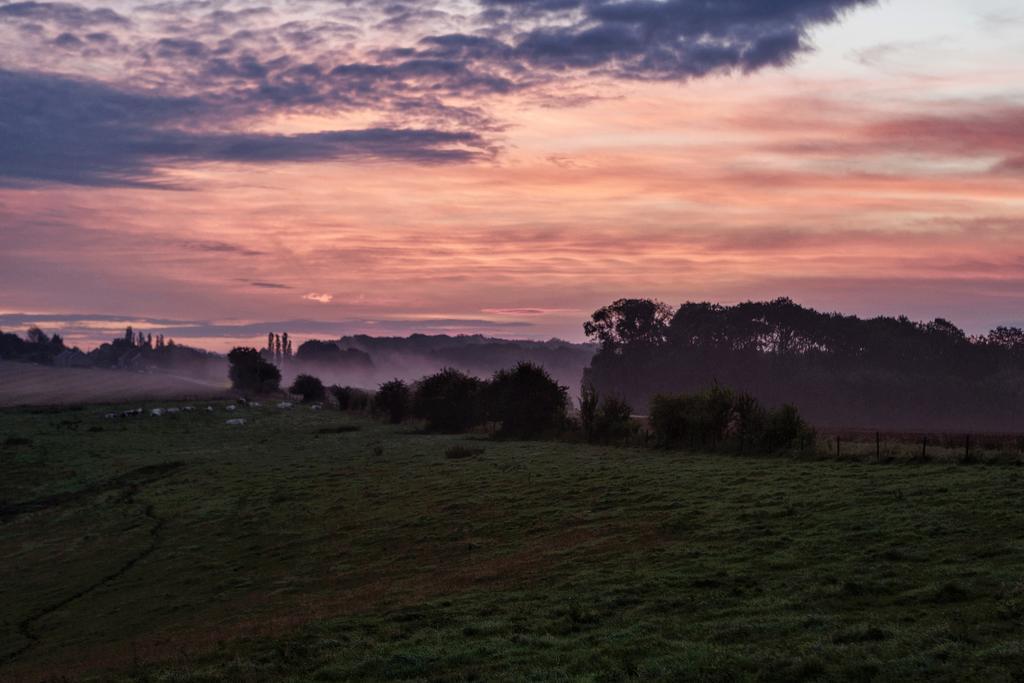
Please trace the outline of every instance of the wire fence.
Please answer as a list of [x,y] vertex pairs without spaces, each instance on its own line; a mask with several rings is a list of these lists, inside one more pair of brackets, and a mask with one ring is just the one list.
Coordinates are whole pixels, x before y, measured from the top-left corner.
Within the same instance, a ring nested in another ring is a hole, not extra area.
[[994,433],[971,433],[850,430],[827,430],[819,432],[815,447],[818,452],[840,459],[851,459],[880,462],[909,461],[913,462],[942,461],[965,463],[1003,463],[1024,464],[1024,434]]

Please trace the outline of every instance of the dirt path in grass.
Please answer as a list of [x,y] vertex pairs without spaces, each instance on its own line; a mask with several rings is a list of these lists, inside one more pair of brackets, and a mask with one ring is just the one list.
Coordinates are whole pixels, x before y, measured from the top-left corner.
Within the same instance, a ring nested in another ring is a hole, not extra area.
[[124,489],[119,502],[128,505],[143,505],[143,515],[150,520],[149,543],[112,572],[72,594],[38,610],[18,623],[17,630],[26,641],[24,645],[0,658],[0,666],[11,664],[41,641],[41,636],[37,634],[34,627],[39,621],[123,576],[158,548],[162,539],[162,532],[166,520],[157,514],[152,504],[141,503],[136,498],[141,485],[154,482],[167,476],[185,465],[180,462],[172,462],[137,469],[125,474],[78,491],[61,494],[6,507],[0,510],[0,518],[41,510],[66,504],[70,502],[111,490]]

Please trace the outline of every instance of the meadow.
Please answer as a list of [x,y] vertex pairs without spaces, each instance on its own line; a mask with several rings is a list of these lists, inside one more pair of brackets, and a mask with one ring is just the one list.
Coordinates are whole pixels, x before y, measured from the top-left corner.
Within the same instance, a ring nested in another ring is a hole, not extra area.
[[228,393],[227,381],[219,384],[190,377],[158,373],[139,373],[121,370],[94,368],[63,368],[20,362],[0,361],[0,408],[30,405],[74,404],[140,400],[171,400],[183,397],[195,397],[201,399],[224,398]]
[[[835,461],[827,458],[708,455],[551,442],[499,442],[479,436],[437,436],[336,412],[266,406],[228,412],[225,403],[194,403],[199,410],[164,416],[104,419],[110,411],[165,404],[0,410],[0,680],[232,681],[487,680],[534,681],[688,680],[1014,680],[1024,671],[1024,512],[1020,508],[1021,469],[1011,464],[981,464]],[[241,428],[224,424],[237,416],[248,420]]]

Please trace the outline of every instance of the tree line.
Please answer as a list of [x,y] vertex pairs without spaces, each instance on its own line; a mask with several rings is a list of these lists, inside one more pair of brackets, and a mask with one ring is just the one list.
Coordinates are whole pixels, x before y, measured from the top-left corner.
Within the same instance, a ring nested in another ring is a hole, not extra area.
[[[426,431],[457,434],[481,430],[498,437],[526,439],[551,438],[582,440],[592,443],[651,446],[689,450],[769,453],[794,447],[814,446],[814,433],[791,405],[768,411],[752,396],[717,387],[692,395],[664,394],[652,398],[647,426],[633,417],[629,403],[612,393],[603,397],[591,386],[583,387],[577,411],[571,410],[567,387],[559,384],[541,365],[523,361],[510,368],[497,371],[490,379],[482,379],[449,367],[411,383],[396,379],[381,384],[375,392],[340,385],[327,388],[315,375],[299,374],[287,391],[308,403],[325,401],[329,396],[341,411],[368,413],[395,424],[415,419]],[[278,391],[282,373],[256,349],[238,348],[229,353],[233,386],[243,392],[266,393]]]
[[595,312],[583,329],[599,346],[583,381],[601,392],[619,394],[632,405],[645,406],[659,393],[698,393],[716,385],[746,393],[767,406],[793,405],[809,420],[818,426],[894,429],[906,428],[1019,431],[1024,408],[1024,330],[1002,326],[985,335],[971,336],[948,321],[914,322],[903,316],[866,319],[834,313],[821,313],[784,298],[766,302],[746,302],[731,307],[708,303],[686,303],[674,309],[655,299],[621,299]]

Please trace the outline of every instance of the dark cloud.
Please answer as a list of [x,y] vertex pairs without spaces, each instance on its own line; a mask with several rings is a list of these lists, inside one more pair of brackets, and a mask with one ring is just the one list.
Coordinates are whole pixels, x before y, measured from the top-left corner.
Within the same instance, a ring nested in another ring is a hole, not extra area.
[[214,115],[217,107],[198,98],[171,98],[145,93],[127,93],[101,84],[50,75],[0,72],[0,179],[68,182],[87,185],[151,185],[160,183],[157,169],[160,164],[218,162],[257,163],[363,159],[414,161],[420,163],[466,162],[491,153],[482,137],[474,132],[378,128],[293,135],[206,132],[194,131],[195,123]]
[[265,289],[277,289],[281,290],[288,289],[292,289],[292,287],[283,284],[277,283],[254,281],[247,281],[247,283],[254,287]]
[[111,25],[125,25],[129,23],[127,18],[108,8],[90,9],[77,4],[67,3],[15,2],[0,6],[0,20],[15,20],[39,22],[46,22],[73,28],[107,24]]
[[[876,0],[483,0],[460,4],[438,0],[380,3],[375,0],[310,0],[304,4],[275,1],[248,7],[229,0],[171,0],[136,7],[128,16],[93,4],[18,2],[0,4],[0,18],[19,24],[23,53],[0,58],[0,182],[60,182],[93,185],[160,185],[160,169],[183,163],[388,159],[419,163],[466,162],[492,157],[501,126],[488,115],[487,100],[516,92],[545,90],[538,98],[572,96],[568,81],[592,75],[623,79],[684,80],[713,74],[783,66],[808,49],[808,29],[838,20],[844,12]],[[251,133],[252,124],[280,114],[309,113],[332,115],[352,112],[376,114],[377,124],[358,130],[337,130],[291,136]],[[106,60],[102,68],[89,69],[91,59]],[[46,67],[38,66],[33,49],[46,58]],[[108,74],[105,81],[89,80],[99,73]]]
[[[875,3],[871,0],[733,0],[724,3],[700,0],[484,0],[481,4],[507,19],[526,18],[541,24],[517,35],[513,41],[515,54],[529,63],[553,69],[601,69],[623,77],[647,79],[685,79],[736,70],[748,72],[789,63],[801,52],[810,49],[806,32],[813,26],[837,21],[846,10]],[[544,25],[547,19],[556,25]]]

